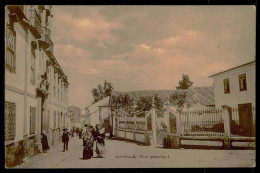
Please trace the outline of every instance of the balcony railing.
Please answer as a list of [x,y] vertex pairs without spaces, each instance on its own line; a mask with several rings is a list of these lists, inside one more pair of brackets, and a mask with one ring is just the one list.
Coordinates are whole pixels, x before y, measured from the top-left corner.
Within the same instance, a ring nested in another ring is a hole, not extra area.
[[[41,33],[42,37],[41,41],[43,42],[45,48],[47,48],[52,47],[52,42],[50,38],[50,30],[48,28],[41,26]],[[49,48],[51,49],[53,48]]]
[[33,30],[37,38],[40,38],[41,36],[41,19],[36,10],[30,10],[30,20],[32,24],[33,28]]

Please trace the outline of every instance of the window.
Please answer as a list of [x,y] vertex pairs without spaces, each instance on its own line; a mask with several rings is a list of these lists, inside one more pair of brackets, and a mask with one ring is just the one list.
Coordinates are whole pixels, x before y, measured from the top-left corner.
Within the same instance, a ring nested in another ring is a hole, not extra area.
[[30,105],[30,135],[33,134],[35,134],[36,130],[36,108],[35,107],[31,107]]
[[57,95],[58,100],[59,98],[59,90],[58,88]]
[[55,70],[54,71],[54,83],[56,86],[56,81]]
[[31,49],[31,76],[30,80],[31,84],[35,85],[35,50],[32,46]]
[[16,107],[15,103],[13,103],[5,101],[5,138],[6,142],[8,140],[14,140],[16,129],[15,130],[16,126]]
[[230,93],[230,90],[229,79],[224,79],[224,93],[226,94]]
[[14,30],[9,27],[11,26],[8,26],[6,32],[6,60],[5,65],[6,69],[8,69],[11,73],[15,73],[16,63],[15,51],[16,45],[15,47],[16,43],[16,34]]
[[239,78],[239,83],[240,91],[244,91],[247,90],[246,76],[246,74],[243,74],[238,76]]
[[61,126],[63,126],[63,115],[61,111]]
[[58,121],[57,124],[58,122],[57,127],[58,129],[60,126],[60,113],[59,111],[57,115],[58,117]]
[[54,85],[53,89],[54,95],[54,99],[56,96],[56,90]]
[[53,111],[53,127],[55,130],[56,126],[56,111]]

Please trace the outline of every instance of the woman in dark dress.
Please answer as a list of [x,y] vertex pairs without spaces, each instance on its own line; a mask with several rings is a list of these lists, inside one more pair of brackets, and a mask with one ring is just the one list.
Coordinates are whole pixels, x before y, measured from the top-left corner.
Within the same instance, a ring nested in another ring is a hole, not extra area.
[[41,140],[42,146],[42,151],[45,153],[49,148],[47,137],[43,132],[42,134]]
[[96,149],[97,157],[101,158],[104,157],[105,153],[106,155],[105,143],[104,138],[105,140],[105,131],[103,127],[102,129],[100,125],[97,125],[96,128]]
[[90,159],[93,155],[93,150],[94,140],[92,135],[91,130],[90,128],[87,128],[85,132],[83,134],[83,159]]

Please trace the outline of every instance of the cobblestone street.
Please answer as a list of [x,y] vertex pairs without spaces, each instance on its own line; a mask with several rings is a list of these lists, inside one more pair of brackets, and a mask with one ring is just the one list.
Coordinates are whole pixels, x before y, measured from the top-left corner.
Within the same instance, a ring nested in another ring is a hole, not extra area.
[[106,140],[107,153],[105,158],[96,158],[95,156],[89,160],[82,160],[82,140],[78,139],[78,136],[70,139],[69,147],[69,151],[62,153],[63,147],[61,143],[47,152],[30,158],[24,163],[15,167],[16,168],[88,168],[132,168],[163,167],[251,167],[255,165],[255,150],[210,150],[188,149],[169,149],[155,148],[151,146],[142,146],[124,141]]

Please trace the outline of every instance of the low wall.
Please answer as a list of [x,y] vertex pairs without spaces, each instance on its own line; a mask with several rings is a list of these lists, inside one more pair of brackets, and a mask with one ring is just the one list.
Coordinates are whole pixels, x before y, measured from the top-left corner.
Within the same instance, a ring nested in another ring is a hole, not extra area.
[[35,135],[26,139],[9,144],[5,146],[5,165],[8,169],[9,168],[13,167],[22,163],[24,158],[31,157],[39,153],[38,149],[36,145],[36,137]]
[[126,139],[130,140],[134,140],[134,133],[129,131],[126,131]]
[[32,136],[27,139],[23,140],[24,150],[24,155],[25,159],[27,157],[31,157],[35,155],[39,152],[36,145],[36,135],[35,135],[33,136]]
[[145,141],[145,137],[144,133],[135,133],[135,140],[138,142],[144,143]]
[[[129,129],[123,130],[125,129],[116,129],[115,131],[117,135],[118,133],[118,138],[125,139],[125,140],[129,140],[140,143],[144,143],[148,142],[146,140],[146,135],[145,137],[146,132],[144,131],[136,131]],[[115,136],[116,138],[116,135]]]
[[23,162],[24,154],[24,141],[22,140],[20,141],[18,141],[8,145],[6,145],[5,150],[5,166],[8,168],[10,168],[22,163]]

